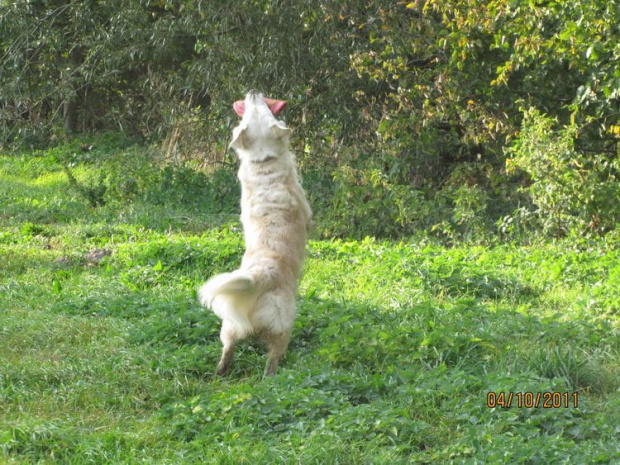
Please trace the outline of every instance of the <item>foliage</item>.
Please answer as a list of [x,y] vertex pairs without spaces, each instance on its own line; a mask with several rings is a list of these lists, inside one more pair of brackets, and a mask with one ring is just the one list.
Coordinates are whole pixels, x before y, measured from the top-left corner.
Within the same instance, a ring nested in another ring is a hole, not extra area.
[[[357,170],[345,166],[334,172],[334,193],[330,204],[324,206],[319,204],[317,209],[322,234],[326,236],[339,236],[362,238],[367,235],[382,237],[397,237],[401,234],[416,234],[417,230],[432,226],[432,221],[441,217],[441,212],[436,211],[437,204],[426,200],[424,193],[406,185],[395,185],[378,169]],[[321,213],[321,207],[325,208],[327,213]]]
[[[33,2],[3,2],[0,7],[0,53],[4,67],[0,79],[0,148],[49,148],[72,140],[76,133],[122,132],[157,146],[166,164],[209,172],[232,165],[227,146],[234,117],[229,105],[252,87],[289,101],[287,120],[297,130],[292,142],[304,170],[313,174],[314,203],[326,208],[324,234],[355,237],[371,234],[386,237],[424,232],[448,238],[486,241],[496,226],[506,235],[536,227],[553,236],[561,229],[605,233],[609,228],[602,217],[615,217],[614,211],[592,211],[579,224],[547,227],[530,216],[533,191],[518,192],[521,180],[505,175],[505,148],[520,132],[523,116],[520,108],[534,108],[580,135],[572,148],[586,167],[617,158],[619,80],[618,9],[606,0],[536,2],[529,0],[507,0],[455,2],[437,0],[352,2],[328,0],[310,4],[247,0],[235,6],[201,0],[124,0],[115,3],[43,1]],[[75,180],[92,205],[134,189],[130,170],[120,186],[107,179]],[[361,217],[369,202],[374,218]],[[611,196],[615,188],[610,176],[606,195]],[[336,210],[346,204],[351,213]],[[357,192],[347,198],[346,189]]]
[[228,167],[218,167],[208,175],[192,168],[164,162],[159,151],[142,145],[120,134],[107,133],[85,138],[75,139],[68,143],[37,152],[36,156],[44,160],[49,169],[56,170],[61,169],[68,179],[70,188],[89,206],[95,208],[111,203],[113,208],[123,205],[128,205],[141,200],[160,205],[181,203],[188,207],[217,214],[224,213],[232,213],[238,210],[238,190],[235,173]]
[[620,187],[618,158],[602,153],[584,155],[575,149],[575,141],[579,135],[577,126],[573,124],[558,130],[556,121],[541,114],[537,110],[531,109],[525,112],[522,131],[508,152],[510,158],[506,161],[509,169],[519,168],[528,173],[532,181],[528,188],[544,230],[556,235],[563,235],[570,231],[603,233],[615,227],[620,219],[620,208],[617,201],[620,196]]

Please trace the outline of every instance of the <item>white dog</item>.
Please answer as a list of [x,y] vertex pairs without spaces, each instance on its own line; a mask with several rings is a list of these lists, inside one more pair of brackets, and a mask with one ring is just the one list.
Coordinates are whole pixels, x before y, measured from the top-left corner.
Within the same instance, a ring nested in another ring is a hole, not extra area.
[[214,276],[199,290],[198,296],[202,305],[211,308],[223,321],[220,335],[223,345],[222,356],[217,369],[217,374],[223,375],[231,368],[235,343],[251,335],[258,336],[269,348],[265,374],[275,374],[279,360],[287,348],[296,314],[295,299],[305,250],[306,232],[311,220],[312,213],[301,186],[296,168],[296,160],[289,148],[290,129],[275,117],[287,102],[266,99],[256,91],[250,91],[243,101],[235,102],[234,109],[243,119],[233,131],[231,146],[236,152],[241,162],[238,176],[241,182],[241,219],[244,229],[246,249],[239,270]]

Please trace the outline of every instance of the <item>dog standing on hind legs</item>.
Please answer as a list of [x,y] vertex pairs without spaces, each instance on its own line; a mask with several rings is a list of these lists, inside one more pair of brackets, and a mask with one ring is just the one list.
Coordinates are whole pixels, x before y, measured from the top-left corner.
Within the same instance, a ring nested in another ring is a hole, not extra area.
[[243,225],[246,249],[239,270],[214,276],[202,286],[198,293],[199,301],[222,319],[220,337],[223,344],[222,355],[216,374],[225,375],[232,365],[235,343],[250,336],[257,336],[269,348],[265,375],[275,374],[280,358],[287,349],[296,315],[295,300],[305,252],[306,233],[311,221],[312,213],[299,181],[295,158],[289,147],[290,130],[284,122],[276,119],[276,115],[286,106],[286,102],[264,98],[258,91],[250,91],[243,101],[235,102],[234,109],[243,120],[234,129],[231,145],[240,159],[238,177],[241,183],[241,220]]

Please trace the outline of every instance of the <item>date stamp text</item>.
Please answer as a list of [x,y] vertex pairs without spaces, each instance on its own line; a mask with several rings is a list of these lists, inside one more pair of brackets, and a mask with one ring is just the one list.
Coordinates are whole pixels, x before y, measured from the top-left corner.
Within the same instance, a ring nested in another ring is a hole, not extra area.
[[523,408],[552,408],[556,409],[563,408],[577,408],[579,403],[578,392],[511,392],[513,391],[500,392],[488,391],[486,398],[486,406],[489,408],[508,408],[512,407]]

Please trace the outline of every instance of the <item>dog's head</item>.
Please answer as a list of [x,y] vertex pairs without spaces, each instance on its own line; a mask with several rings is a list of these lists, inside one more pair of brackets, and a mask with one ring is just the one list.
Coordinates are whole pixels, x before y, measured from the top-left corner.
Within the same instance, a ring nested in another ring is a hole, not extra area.
[[275,116],[286,106],[286,102],[269,99],[265,99],[258,91],[253,90],[248,92],[243,102],[235,102],[234,109],[242,118],[240,124],[234,128],[232,141],[230,145],[237,153],[240,158],[256,162],[264,161],[278,156],[288,149],[288,138],[291,132],[284,122],[278,120]]

